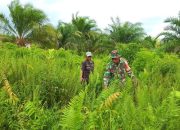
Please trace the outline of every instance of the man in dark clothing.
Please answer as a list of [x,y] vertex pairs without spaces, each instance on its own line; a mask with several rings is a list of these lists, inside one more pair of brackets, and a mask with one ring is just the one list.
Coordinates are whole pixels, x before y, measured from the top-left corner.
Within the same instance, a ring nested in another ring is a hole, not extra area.
[[81,71],[81,83],[87,83],[88,85],[89,81],[89,77],[90,73],[94,71],[94,63],[91,58],[92,58],[92,53],[90,52],[86,52],[86,58],[84,62],[82,62]]

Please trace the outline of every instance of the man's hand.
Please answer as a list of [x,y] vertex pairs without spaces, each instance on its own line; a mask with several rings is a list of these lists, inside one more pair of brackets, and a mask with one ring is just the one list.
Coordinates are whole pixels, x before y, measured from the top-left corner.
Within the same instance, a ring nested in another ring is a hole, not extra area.
[[107,78],[103,78],[104,84],[103,88],[106,89],[108,88],[108,79]]

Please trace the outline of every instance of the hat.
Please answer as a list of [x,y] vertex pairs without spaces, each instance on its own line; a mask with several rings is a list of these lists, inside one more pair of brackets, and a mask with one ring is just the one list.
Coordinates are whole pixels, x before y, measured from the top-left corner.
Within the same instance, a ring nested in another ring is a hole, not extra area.
[[86,52],[86,56],[89,57],[87,56],[92,56],[92,53],[90,52]]
[[119,58],[120,56],[117,50],[113,50],[111,53],[111,58]]

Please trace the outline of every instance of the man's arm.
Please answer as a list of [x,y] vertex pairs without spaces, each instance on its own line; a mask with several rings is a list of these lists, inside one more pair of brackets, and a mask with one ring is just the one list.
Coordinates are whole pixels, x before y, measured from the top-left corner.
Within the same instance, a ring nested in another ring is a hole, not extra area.
[[127,61],[125,60],[124,59],[124,64],[125,70],[130,78],[133,78],[134,76],[134,75],[130,67],[129,66]]
[[132,80],[133,85],[136,86],[138,85],[138,82],[131,69],[129,66],[127,61],[125,59],[125,69],[128,75]]
[[104,88],[107,88],[108,84],[109,86],[109,81],[111,77],[111,75],[109,63],[106,68],[106,71],[105,71],[103,79],[104,83]]

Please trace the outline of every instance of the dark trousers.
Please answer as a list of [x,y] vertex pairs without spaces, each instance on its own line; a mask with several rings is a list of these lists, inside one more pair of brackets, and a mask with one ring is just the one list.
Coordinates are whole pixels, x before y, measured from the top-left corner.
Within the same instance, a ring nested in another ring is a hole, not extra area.
[[83,78],[83,81],[82,79],[81,84],[89,84],[89,78]]

